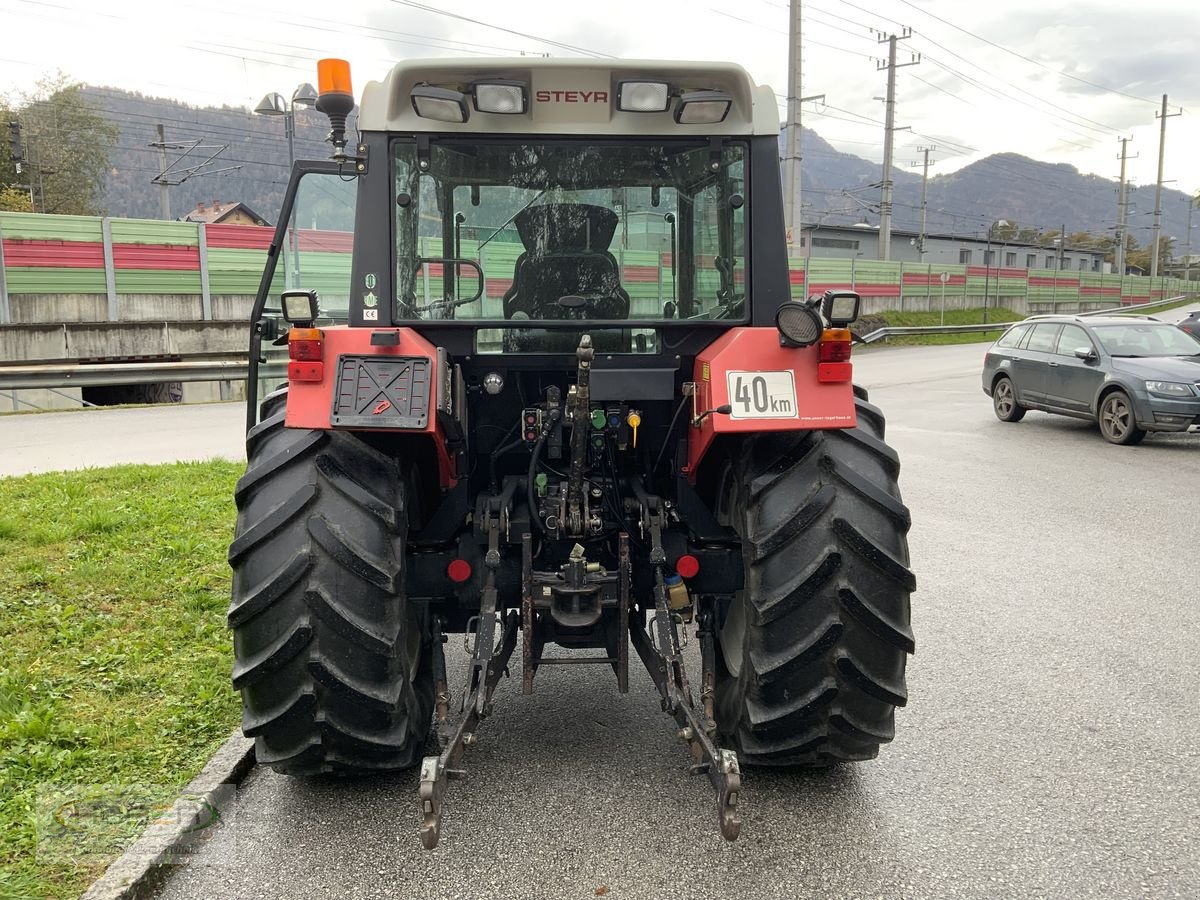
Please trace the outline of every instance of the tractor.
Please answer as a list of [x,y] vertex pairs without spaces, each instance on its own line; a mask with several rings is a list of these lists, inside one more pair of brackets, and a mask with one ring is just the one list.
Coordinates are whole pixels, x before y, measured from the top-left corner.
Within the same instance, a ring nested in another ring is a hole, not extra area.
[[[632,647],[690,753],[689,766],[712,783],[721,835],[737,838],[742,767],[820,767],[872,758],[893,737],[895,708],[906,704],[905,664],[915,645],[910,627],[909,513],[898,491],[899,456],[884,440],[884,416],[852,382],[852,330],[861,298],[846,290],[793,299],[783,215],[776,96],[734,64],[521,58],[406,61],[366,87],[356,111],[347,62],[320,60],[318,109],[330,119],[329,158],[295,163],[251,316],[245,473],[236,486],[237,528],[231,547],[234,681],[259,762],[289,775],[373,773],[419,766],[420,842],[429,849],[439,842],[448,779],[460,777],[503,675],[520,673],[521,693],[554,689],[553,667],[569,664],[613,672],[618,692],[629,690]],[[463,634],[470,653],[463,696],[452,698],[444,648],[450,634]],[[700,651],[682,649],[690,631]]]

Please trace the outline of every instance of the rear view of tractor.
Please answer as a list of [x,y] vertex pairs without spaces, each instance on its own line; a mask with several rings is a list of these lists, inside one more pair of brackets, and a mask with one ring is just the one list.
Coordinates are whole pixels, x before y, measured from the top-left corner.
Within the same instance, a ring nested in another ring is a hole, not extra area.
[[[294,775],[420,768],[421,842],[437,844],[448,777],[459,774],[504,673],[520,674],[522,693],[555,689],[556,666],[587,665],[629,689],[631,648],[648,672],[692,759],[715,789],[722,834],[737,837],[741,766],[816,766],[872,758],[893,735],[894,709],[906,702],[904,667],[914,645],[909,625],[908,511],[899,497],[897,455],[884,441],[884,417],[851,382],[851,332],[859,298],[850,292],[792,301],[784,239],[775,95],[734,65],[520,59],[406,62],[364,91],[355,144],[347,144],[346,119],[353,107],[348,65],[322,60],[320,108],[331,118],[332,159],[296,164],[253,316],[246,473],[237,486],[238,526],[228,557],[233,568],[234,681],[260,762]],[[467,697],[451,697],[443,645],[451,633],[465,633],[472,647]],[[700,671],[686,667],[680,645],[689,631],[699,640]]]

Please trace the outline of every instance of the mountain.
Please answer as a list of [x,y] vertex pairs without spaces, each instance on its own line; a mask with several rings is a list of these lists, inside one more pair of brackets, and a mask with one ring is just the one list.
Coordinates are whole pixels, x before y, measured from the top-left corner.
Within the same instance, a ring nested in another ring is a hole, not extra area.
[[[195,107],[175,101],[104,87],[86,87],[83,94],[90,105],[120,128],[106,186],[105,205],[110,216],[159,218],[161,189],[150,181],[159,171],[159,151],[148,145],[157,139],[156,124],[162,124],[168,144],[199,140],[213,149],[192,151],[184,162],[200,161],[222,147],[208,168],[240,167],[224,174],[198,175],[169,188],[171,217],[180,217],[200,202],[240,200],[273,223],[277,219],[288,170],[287,146],[282,119],[255,115],[236,107]],[[1116,221],[1116,182],[1080,172],[1072,165],[1045,163],[1010,152],[987,157],[952,173],[930,177],[928,188],[928,229],[932,232],[972,233],[982,231],[991,220],[1006,219],[1024,227],[1102,233]],[[878,222],[880,165],[836,149],[814,131],[804,128],[802,140],[805,220],[831,223]],[[921,179],[913,170],[894,169],[894,226],[901,229],[918,229]],[[327,120],[313,110],[298,109],[295,146],[297,158],[326,158]],[[1187,243],[1187,194],[1169,189],[1163,191],[1163,233],[1182,247]],[[1129,228],[1141,246],[1149,242],[1154,186],[1131,188]],[[181,155],[183,150],[167,150],[168,163]]]
[[[984,231],[989,223],[1003,218],[1022,227],[1059,230],[1065,225],[1068,233],[1087,231],[1099,235],[1117,224],[1117,181],[1085,174],[1069,164],[1041,162],[1015,153],[993,154],[950,174],[930,176],[928,187],[928,230],[932,232],[973,233]],[[831,223],[878,222],[879,188],[881,166],[835,149],[815,132],[805,128],[802,140],[805,220]],[[893,168],[894,204],[893,223],[896,228],[919,230],[921,177],[913,171]],[[1150,241],[1155,188],[1151,185],[1130,188],[1127,227],[1141,246]],[[1176,236],[1177,253],[1187,244],[1188,194],[1164,187],[1162,203],[1163,237]],[[857,197],[868,209],[846,197]]]
[[[180,160],[174,171],[181,172],[216,153],[206,170],[238,168],[218,174],[197,175],[169,188],[171,218],[180,218],[200,202],[240,200],[274,225],[278,216],[289,171],[287,142],[283,117],[258,116],[238,107],[195,107],[175,101],[110,88],[87,86],[83,92],[86,102],[121,129],[117,143],[112,152],[104,199],[107,214],[119,217],[160,218],[160,187],[150,181],[161,171],[159,150],[148,145],[158,140],[156,125],[163,124],[166,144],[183,144],[198,140],[203,144],[184,156],[184,149],[167,149],[167,164]],[[325,158],[329,155],[328,122],[322,114],[300,107],[296,115],[295,153],[297,158]]]

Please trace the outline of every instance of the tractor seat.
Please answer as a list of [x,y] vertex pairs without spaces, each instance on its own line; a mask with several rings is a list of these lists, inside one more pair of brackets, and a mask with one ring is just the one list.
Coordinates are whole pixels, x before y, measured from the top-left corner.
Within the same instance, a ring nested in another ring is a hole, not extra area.
[[[524,209],[514,220],[525,250],[517,260],[512,285],[502,298],[504,316],[509,319],[522,312],[531,319],[585,318],[590,319],[627,319],[631,300],[620,282],[619,267],[615,258],[608,250],[617,226],[617,216],[611,209],[587,204],[545,204]],[[558,303],[559,298],[570,295],[584,297],[586,306],[568,309]]]

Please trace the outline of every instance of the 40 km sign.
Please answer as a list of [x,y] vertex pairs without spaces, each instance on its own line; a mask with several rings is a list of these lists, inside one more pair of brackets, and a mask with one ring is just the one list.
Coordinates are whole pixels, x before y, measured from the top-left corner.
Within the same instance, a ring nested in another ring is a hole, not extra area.
[[797,418],[797,402],[793,375],[791,371],[754,372],[746,371],[729,371],[727,375],[727,386],[731,409],[730,419],[787,418]]

